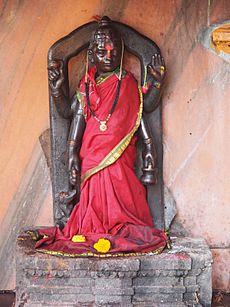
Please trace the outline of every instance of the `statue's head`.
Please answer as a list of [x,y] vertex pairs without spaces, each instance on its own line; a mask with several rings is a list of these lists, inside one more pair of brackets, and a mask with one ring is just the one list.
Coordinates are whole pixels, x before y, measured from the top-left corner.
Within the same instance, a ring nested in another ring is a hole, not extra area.
[[105,15],[100,21],[97,28],[94,33],[90,42],[89,51],[90,56],[93,62],[96,66],[99,74],[107,72],[111,72],[119,66],[121,61],[122,51],[122,40],[120,34],[114,27],[111,20]]

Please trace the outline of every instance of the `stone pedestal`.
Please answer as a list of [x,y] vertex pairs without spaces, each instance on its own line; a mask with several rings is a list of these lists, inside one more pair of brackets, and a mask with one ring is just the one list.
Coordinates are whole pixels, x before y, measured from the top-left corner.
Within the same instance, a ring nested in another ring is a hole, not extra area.
[[147,307],[161,306],[165,307],[194,306],[211,306],[212,287],[211,282],[211,266],[212,258],[210,250],[203,239],[185,238],[172,238],[172,249],[164,252],[160,255],[145,255],[137,257],[93,258],[63,258],[39,253],[34,250],[34,243],[28,235],[22,234],[18,239],[16,255],[17,269],[16,281],[17,285],[16,292],[16,306],[24,307],[53,306],[66,306],[70,307],[83,306],[87,307],[100,306],[124,306]]

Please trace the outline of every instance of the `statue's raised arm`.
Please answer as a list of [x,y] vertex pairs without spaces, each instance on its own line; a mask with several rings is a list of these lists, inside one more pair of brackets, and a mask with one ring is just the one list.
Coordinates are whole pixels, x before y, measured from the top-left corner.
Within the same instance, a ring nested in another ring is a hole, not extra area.
[[147,80],[146,80],[144,85],[144,89],[146,89],[144,108],[144,112],[149,113],[154,111],[159,105],[166,74],[166,69],[163,57],[159,54],[154,54],[152,57],[152,61],[147,67]]
[[61,116],[65,118],[69,118],[71,115],[70,101],[69,100],[65,95],[62,88],[64,83],[63,62],[60,60],[54,60],[49,63],[48,68],[48,79],[50,92],[52,97],[53,97],[57,110]]
[[139,134],[143,141],[143,149],[142,154],[143,160],[143,164],[141,180],[144,185],[149,185],[156,184],[157,180],[157,154],[153,138],[146,115],[148,113],[154,112],[157,107],[158,107],[161,100],[161,96],[164,83],[166,70],[164,61],[163,57],[159,54],[153,54],[151,63],[147,67],[145,74],[144,83],[142,87],[142,91],[144,95],[144,110],[139,130]]

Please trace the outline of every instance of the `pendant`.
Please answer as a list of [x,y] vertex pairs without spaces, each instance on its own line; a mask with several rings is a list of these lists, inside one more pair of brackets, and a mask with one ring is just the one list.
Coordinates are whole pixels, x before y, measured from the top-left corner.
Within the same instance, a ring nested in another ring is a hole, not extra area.
[[103,132],[107,130],[107,128],[106,121],[101,121],[100,124],[99,128],[101,132],[102,131]]

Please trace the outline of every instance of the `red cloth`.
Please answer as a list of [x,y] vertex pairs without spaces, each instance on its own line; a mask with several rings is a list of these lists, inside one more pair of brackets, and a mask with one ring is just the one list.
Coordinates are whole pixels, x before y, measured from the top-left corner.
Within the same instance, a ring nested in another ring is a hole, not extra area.
[[[63,231],[56,227],[40,230],[40,234],[45,234],[49,236],[37,242],[36,248],[48,251],[59,251],[69,254],[79,255],[90,252],[96,254],[97,252],[93,246],[100,238],[109,239],[111,247],[108,253],[146,252],[165,247],[167,238],[165,233],[153,227],[152,219],[146,199],[146,193],[145,189],[135,174],[134,167],[136,155],[136,137],[133,136],[127,148],[115,162],[92,175],[82,183],[79,203],[75,206]],[[134,129],[140,108],[140,101],[137,83],[131,73],[127,73],[122,80],[119,99],[114,112],[108,122],[108,128],[105,132],[99,131],[99,124],[91,114],[86,105],[87,123],[82,142],[80,154],[82,162],[82,173],[83,177],[86,172],[98,166],[101,162],[124,137]],[[115,73],[97,87],[94,80],[95,68],[89,70],[89,77],[91,81],[90,92],[90,99],[92,107],[100,120],[104,120],[109,113],[115,96],[118,78]],[[70,241],[74,235],[84,235],[87,242],[77,243]],[[80,91],[84,93],[84,79],[80,86]]]

